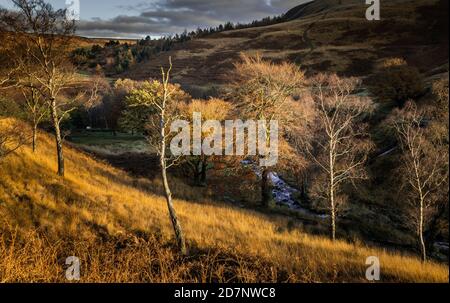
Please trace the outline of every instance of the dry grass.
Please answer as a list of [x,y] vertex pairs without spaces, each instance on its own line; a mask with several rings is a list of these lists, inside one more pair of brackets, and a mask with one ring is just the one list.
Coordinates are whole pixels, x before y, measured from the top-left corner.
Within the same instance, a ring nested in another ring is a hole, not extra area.
[[65,260],[68,255],[76,256],[82,260],[81,267],[82,282],[123,283],[137,282],[166,283],[197,282],[206,283],[245,282],[254,282],[258,281],[273,282],[288,281],[289,277],[271,264],[262,262],[256,258],[245,258],[229,249],[196,250],[192,256],[182,257],[172,250],[171,245],[163,245],[160,239],[153,237],[148,238],[124,237],[111,237],[107,240],[102,242],[78,241],[65,241],[51,242],[34,230],[25,234],[19,239],[16,232],[5,232],[0,239],[0,254],[3,258],[0,262],[0,282],[67,282],[65,275]]
[[[290,61],[299,65],[309,74],[320,72],[332,72],[352,76],[366,76],[373,73],[373,66],[380,60],[394,56],[404,58],[411,64],[421,70],[429,71],[448,62],[448,46],[444,44],[437,45],[427,33],[434,24],[446,24],[446,15],[438,12],[444,12],[448,1],[443,1],[444,5],[438,5],[436,0],[389,1],[383,5],[383,16],[380,22],[369,22],[365,17],[366,5],[362,5],[360,1],[343,1],[347,8],[337,5],[337,1],[317,1],[317,6],[327,2],[325,11],[317,7],[314,13],[308,14],[301,18],[275,25],[222,32],[183,43],[146,61],[134,66],[121,77],[141,80],[160,77],[159,66],[167,64],[169,55],[173,60],[173,79],[185,87],[225,86],[229,83],[234,61],[239,59],[239,53],[244,52],[250,55],[259,52],[265,58],[275,62]],[[445,35],[445,29],[434,28],[434,35]]]
[[132,178],[124,172],[97,161],[74,149],[66,147],[66,179],[62,180],[55,176],[56,164],[52,138],[41,133],[38,153],[34,154],[27,147],[0,162],[0,216],[2,220],[0,232],[0,282],[64,281],[64,259],[75,254],[82,261],[82,282],[95,282],[142,281],[165,282],[193,281],[197,282],[226,281],[351,282],[365,282],[366,257],[377,256],[381,259],[383,282],[448,282],[448,266],[431,263],[423,264],[415,257],[391,253],[359,244],[340,242],[333,243],[326,239],[305,234],[299,226],[291,227],[285,218],[265,215],[205,200],[195,189],[176,181],[172,184],[176,198],[175,203],[191,249],[189,257],[181,258],[172,249],[172,232],[159,181]]

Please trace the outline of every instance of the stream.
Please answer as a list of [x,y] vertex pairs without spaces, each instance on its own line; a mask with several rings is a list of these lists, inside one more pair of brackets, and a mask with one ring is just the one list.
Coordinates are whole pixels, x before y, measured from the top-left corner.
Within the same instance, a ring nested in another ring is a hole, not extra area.
[[273,197],[277,205],[282,206],[286,206],[290,209],[301,213],[306,215],[316,217],[322,219],[326,219],[329,215],[323,215],[312,211],[301,206],[299,202],[295,199],[295,195],[299,193],[298,189],[292,187],[285,181],[275,172],[269,173],[269,178],[271,182],[273,187],[272,192]]
[[[308,216],[312,216],[320,219],[324,219],[328,217],[327,215],[323,215],[312,211],[301,206],[299,202],[295,199],[295,195],[299,194],[299,190],[291,186],[284,180],[280,177],[278,173],[274,172],[269,172],[269,178],[272,188],[272,195],[277,205],[287,207],[290,209]],[[244,166],[251,167],[255,174],[260,178],[262,174],[259,166],[255,165],[251,160],[245,160],[241,162]]]

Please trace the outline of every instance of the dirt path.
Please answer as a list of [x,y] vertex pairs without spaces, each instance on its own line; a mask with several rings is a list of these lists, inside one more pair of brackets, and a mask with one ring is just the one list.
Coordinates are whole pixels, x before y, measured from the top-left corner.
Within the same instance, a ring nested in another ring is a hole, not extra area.
[[327,12],[323,14],[323,15],[320,19],[313,22],[309,24],[309,25],[306,29],[302,37],[304,43],[309,46],[309,50],[307,53],[307,55],[313,52],[316,48],[315,44],[309,36],[309,33],[317,23],[323,20],[327,17],[328,13],[329,12]]

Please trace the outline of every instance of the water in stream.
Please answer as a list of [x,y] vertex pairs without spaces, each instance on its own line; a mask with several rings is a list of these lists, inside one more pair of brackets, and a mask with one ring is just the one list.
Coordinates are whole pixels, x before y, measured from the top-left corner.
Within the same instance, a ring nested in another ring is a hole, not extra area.
[[[322,215],[311,211],[301,206],[299,202],[295,199],[295,195],[298,195],[299,190],[291,186],[284,180],[275,172],[269,172],[269,179],[273,188],[272,193],[274,199],[277,205],[287,207],[292,210],[308,215],[323,219],[327,217],[326,215]],[[261,177],[261,172],[260,167],[256,165],[252,162],[248,160],[244,160],[242,164],[251,168],[260,179]]]

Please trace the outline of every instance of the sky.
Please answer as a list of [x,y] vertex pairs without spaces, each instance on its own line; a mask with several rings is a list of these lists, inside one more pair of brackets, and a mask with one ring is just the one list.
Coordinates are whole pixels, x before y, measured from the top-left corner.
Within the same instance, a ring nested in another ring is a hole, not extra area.
[[[199,27],[203,28],[222,24],[228,21],[235,22],[248,22],[261,19],[268,16],[273,16],[282,14],[294,7],[310,0],[146,0],[78,0],[80,5],[80,20],[78,24],[78,35],[90,37],[125,38],[141,38],[148,35],[155,37],[182,32],[186,29],[193,30]],[[66,0],[47,0],[56,8],[66,8]],[[11,8],[11,0],[0,0],[0,6]]]

